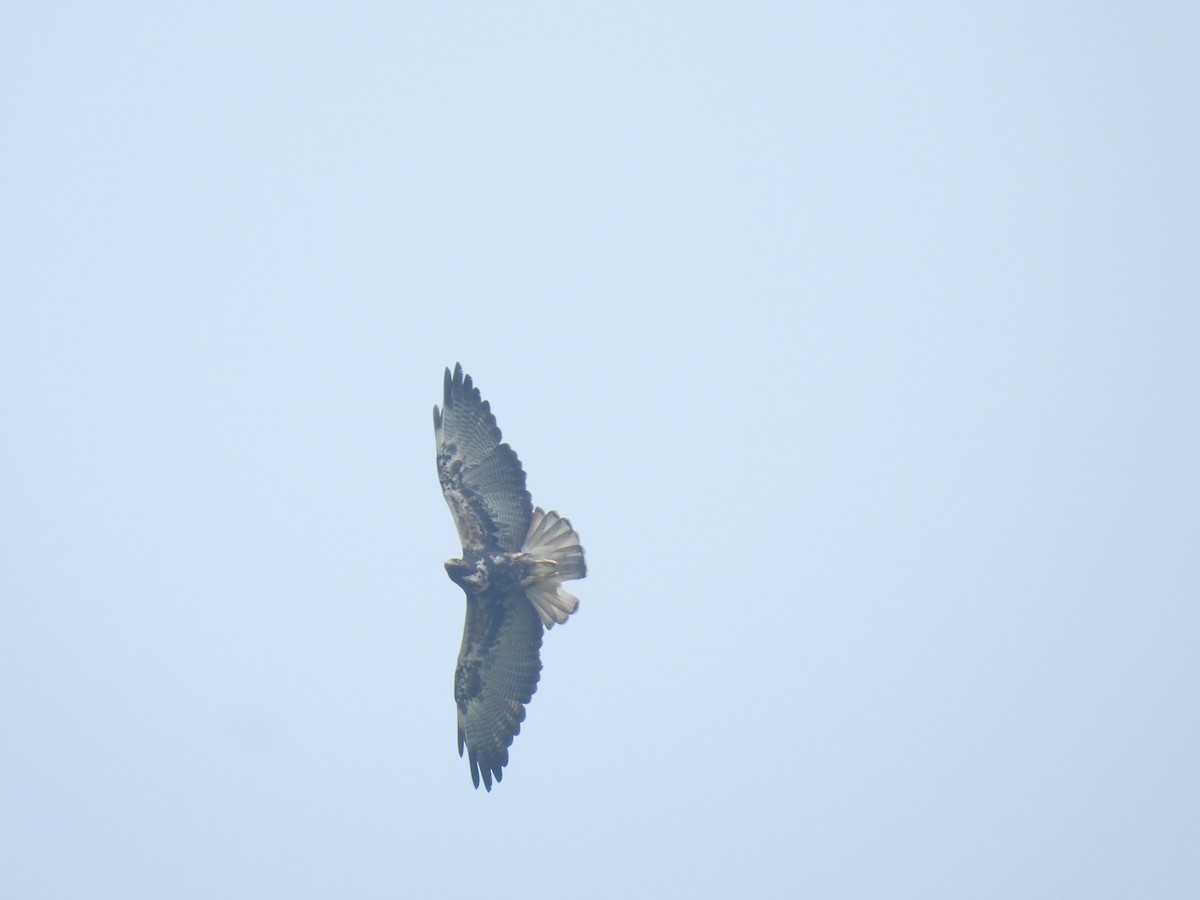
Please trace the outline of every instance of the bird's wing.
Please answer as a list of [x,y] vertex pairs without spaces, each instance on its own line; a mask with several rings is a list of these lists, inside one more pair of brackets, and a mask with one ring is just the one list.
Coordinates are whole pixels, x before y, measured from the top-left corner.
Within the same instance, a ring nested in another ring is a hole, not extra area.
[[440,483],[463,545],[464,554],[492,551],[519,552],[531,524],[532,504],[519,458],[510,446],[501,442],[501,433],[489,405],[457,363],[453,372],[445,370],[443,407],[433,411]]
[[541,669],[540,652],[543,630],[538,614],[520,587],[514,587],[500,597],[469,594],[463,640],[455,675],[454,693],[457,706],[458,742],[460,757],[466,748],[474,786],[479,786],[481,776],[487,790],[491,790],[493,778],[499,782],[508,759],[508,750],[525,717],[525,707],[535,692]]

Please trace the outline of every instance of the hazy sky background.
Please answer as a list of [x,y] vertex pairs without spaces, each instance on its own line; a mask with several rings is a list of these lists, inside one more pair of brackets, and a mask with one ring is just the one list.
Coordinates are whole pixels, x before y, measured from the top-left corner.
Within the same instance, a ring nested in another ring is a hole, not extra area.
[[[1193,3],[817,4],[12,3],[0,17],[0,723],[0,896],[17,899],[732,896],[847,898],[1189,898],[1200,895],[1200,117],[1200,8]],[[546,637],[543,678],[502,784],[476,792],[456,748],[451,682],[465,602],[440,565],[460,548],[436,481],[430,411],[455,360],[475,378],[525,465],[534,501],[570,516],[589,554],[580,614]]]

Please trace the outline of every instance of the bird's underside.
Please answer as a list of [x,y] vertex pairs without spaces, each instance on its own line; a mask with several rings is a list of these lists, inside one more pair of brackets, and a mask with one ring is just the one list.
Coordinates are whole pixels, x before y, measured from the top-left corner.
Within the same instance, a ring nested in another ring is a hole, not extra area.
[[465,591],[467,602],[463,639],[454,680],[460,756],[466,751],[474,784],[491,790],[493,780],[500,782],[511,744],[519,730],[539,679],[543,630],[565,621],[578,607],[578,599],[561,588],[562,582],[586,576],[583,549],[567,518],[533,507],[517,454],[504,442],[491,410],[458,364],[453,371],[445,370],[443,407],[433,407],[439,479],[463,546],[463,556],[446,562],[447,575]]

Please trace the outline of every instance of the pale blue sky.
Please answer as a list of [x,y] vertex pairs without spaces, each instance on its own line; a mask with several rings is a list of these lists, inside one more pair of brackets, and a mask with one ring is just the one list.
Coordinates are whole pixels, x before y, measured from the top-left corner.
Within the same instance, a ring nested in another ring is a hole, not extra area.
[[[288,4],[14,4],[0,19],[0,416],[0,896],[18,898],[282,898],[724,896],[847,898],[1192,898],[1200,891],[1200,552],[1200,125],[1200,14],[1194,4],[520,4]],[[440,563],[460,550],[435,477],[430,409],[456,359],[476,380],[526,467],[534,501],[571,517],[589,554],[580,614],[546,637],[543,678],[501,786],[476,792],[456,751],[451,681],[464,604]]]

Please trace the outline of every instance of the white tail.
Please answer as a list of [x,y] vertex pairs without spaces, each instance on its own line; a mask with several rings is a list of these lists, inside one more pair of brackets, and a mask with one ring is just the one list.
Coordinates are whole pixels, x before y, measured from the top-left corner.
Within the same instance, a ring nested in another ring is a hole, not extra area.
[[527,593],[546,629],[563,622],[578,609],[579,599],[561,588],[562,581],[584,578],[586,574],[586,566],[582,547],[568,520],[553,511],[545,512],[539,507],[534,510],[530,528],[522,550],[535,559],[551,560],[554,565],[537,566],[534,576],[527,580]]

